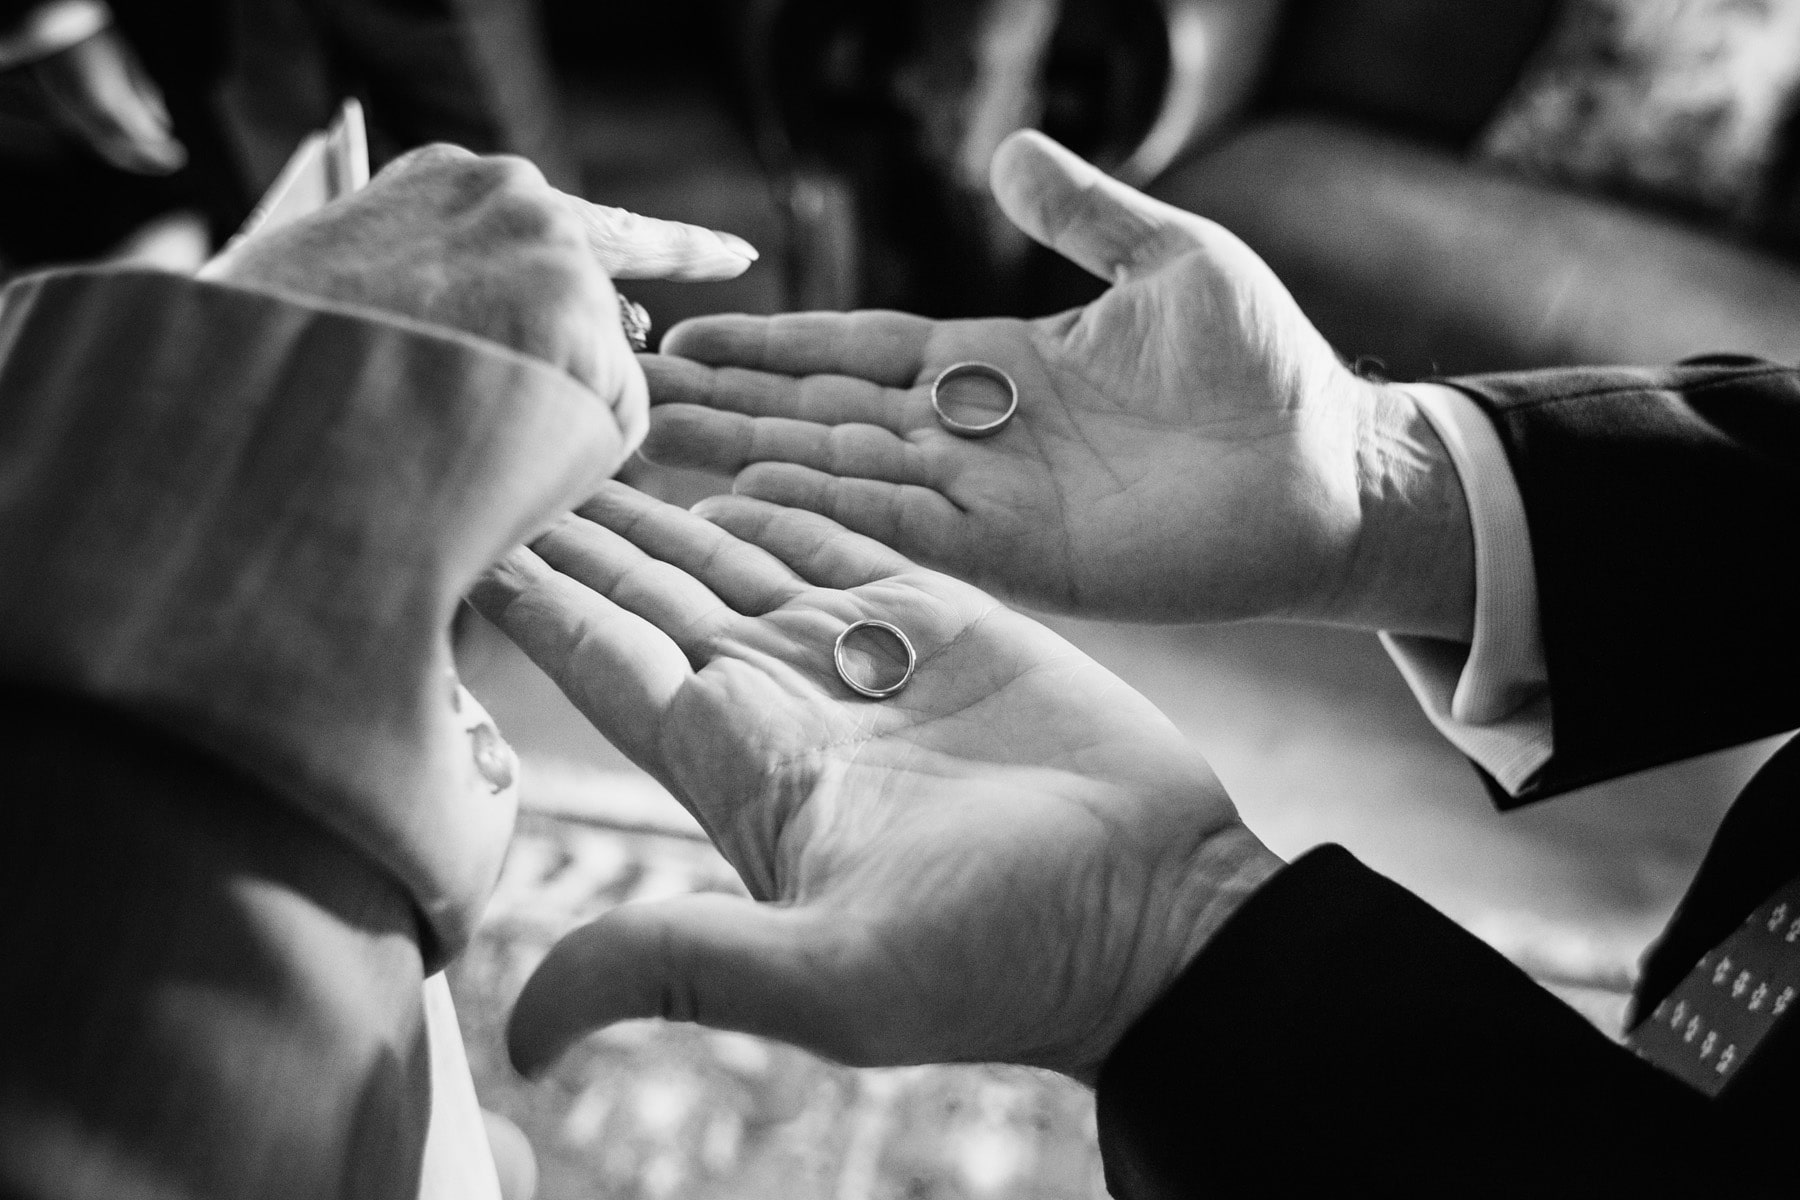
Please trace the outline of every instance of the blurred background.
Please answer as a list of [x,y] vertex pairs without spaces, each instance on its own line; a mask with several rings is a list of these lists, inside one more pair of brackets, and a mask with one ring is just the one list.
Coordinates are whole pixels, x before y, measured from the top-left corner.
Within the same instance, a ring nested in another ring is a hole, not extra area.
[[[1702,351],[1800,357],[1800,0],[657,0],[184,0],[0,0],[0,276],[64,262],[125,258],[190,271],[238,224],[296,143],[349,94],[364,99],[378,159],[431,139],[530,155],[558,184],[598,201],[739,232],[764,252],[752,272],[728,284],[631,284],[661,329],[699,312],[881,306],[944,315],[1047,313],[1091,299],[1101,285],[1020,239],[985,196],[987,156],[1012,128],[1037,125],[1136,185],[1229,226],[1268,259],[1346,359],[1395,379],[1584,363],[1662,363]],[[1031,1072],[978,1067],[852,1072],[756,1039],[646,1023],[597,1035],[545,1084],[523,1085],[503,1063],[497,1032],[513,993],[555,936],[612,903],[738,885],[674,802],[626,764],[496,632],[470,619],[460,641],[465,675],[525,757],[527,814],[482,938],[452,973],[484,1104],[517,1120],[538,1148],[542,1197],[1081,1197],[1102,1195],[1089,1098],[1071,1084]],[[1053,624],[1157,702],[1205,749],[1255,829],[1281,854],[1339,840],[1502,949],[1609,1032],[1616,1031],[1636,956],[1678,899],[1729,798],[1768,750],[1749,746],[1499,816],[1467,764],[1434,734],[1372,637],[1301,627],[1144,628],[1055,620]],[[730,481],[633,465],[631,478],[659,495],[690,501]]]

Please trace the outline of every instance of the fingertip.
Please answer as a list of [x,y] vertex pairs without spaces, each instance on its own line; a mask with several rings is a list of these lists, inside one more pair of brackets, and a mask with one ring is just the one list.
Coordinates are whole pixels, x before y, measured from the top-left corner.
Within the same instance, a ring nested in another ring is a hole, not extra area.
[[759,260],[760,252],[747,240],[734,234],[724,231],[713,231],[727,249],[743,258],[749,263],[753,263]]
[[[725,240],[730,236],[716,231],[708,231],[719,244],[709,247],[696,245],[691,258],[661,276],[681,282],[720,282],[734,279],[744,274],[756,262],[756,253],[752,249],[748,254]],[[749,243],[743,243],[746,250]]]
[[721,494],[705,497],[691,506],[689,512],[714,524],[726,527],[735,519],[751,515],[759,509],[767,507],[765,502],[737,494],[735,490],[731,493]]
[[478,577],[468,592],[468,601],[478,612],[492,620],[532,587],[541,572],[549,569],[528,546],[520,545],[512,548]]
[[691,258],[678,266],[673,277],[679,280],[695,282],[725,281],[742,276],[760,257],[760,252],[745,239],[725,231],[690,227],[692,231],[690,239]]
[[635,453],[648,431],[650,399],[649,385],[641,359],[626,343],[623,331],[616,321],[601,330],[597,364],[591,369],[594,378],[586,380],[575,374],[608,408],[619,439],[608,457],[596,467],[602,477],[609,477]]
[[1001,142],[990,161],[990,187],[996,199],[1012,220],[1027,232],[1037,236],[1034,227],[1025,224],[1040,210],[1047,185],[1072,183],[1087,173],[1099,174],[1098,170],[1048,136],[1036,130],[1022,129],[1011,134]]
[[567,1048],[567,1044],[558,1044],[552,1039],[545,1037],[530,1016],[521,1017],[521,1008],[516,1007],[507,1025],[506,1040],[508,1057],[515,1071],[527,1080],[535,1080],[548,1071]]
[[506,1025],[506,1051],[516,1071],[528,1079],[542,1075],[586,1032],[607,1022],[586,1020],[579,985],[585,945],[594,940],[595,925],[591,924],[573,931],[556,944],[533,972],[516,1000]]
[[727,313],[685,319],[668,330],[663,339],[660,350],[663,355],[702,362],[707,349],[718,340],[723,323],[732,318]]
[[615,416],[619,424],[622,441],[621,450],[609,473],[613,472],[641,448],[648,436],[650,425],[649,413],[650,403],[647,381],[640,369],[628,379],[624,393],[615,409]]
[[143,156],[142,161],[147,173],[163,175],[172,174],[181,170],[187,165],[189,157],[188,152],[182,143],[171,137],[139,143],[138,148]]
[[814,485],[822,483],[825,478],[823,474],[795,464],[772,462],[756,462],[745,467],[733,478],[731,491],[734,496],[766,503],[807,506],[820,489]]
[[1026,128],[1017,130],[1005,137],[996,149],[990,161],[990,180],[997,191],[1001,180],[1011,178],[1022,169],[1027,169],[1033,158],[1064,149],[1055,141],[1040,131]]
[[655,409],[652,414],[647,435],[638,448],[639,457],[657,466],[674,467],[694,466],[694,447],[687,428],[689,423],[671,414],[669,409]]

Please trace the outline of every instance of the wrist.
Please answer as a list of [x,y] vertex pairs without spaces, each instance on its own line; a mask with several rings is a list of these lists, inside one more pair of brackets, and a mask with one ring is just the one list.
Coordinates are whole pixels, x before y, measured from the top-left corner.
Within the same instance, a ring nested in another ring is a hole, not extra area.
[[1468,642],[1472,636],[1475,604],[1475,556],[1472,523],[1463,484],[1449,452],[1419,402],[1420,391],[1442,385],[1365,383],[1354,434],[1359,518],[1348,561],[1330,608],[1328,620],[1361,628]]
[[1158,931],[1167,938],[1160,951],[1145,955],[1152,967],[1139,987],[1123,993],[1096,1056],[1063,1072],[1091,1088],[1096,1085],[1102,1066],[1133,1026],[1169,992],[1229,921],[1258,890],[1287,865],[1245,825],[1235,818],[1199,843],[1178,865],[1169,892],[1148,898],[1145,929]]

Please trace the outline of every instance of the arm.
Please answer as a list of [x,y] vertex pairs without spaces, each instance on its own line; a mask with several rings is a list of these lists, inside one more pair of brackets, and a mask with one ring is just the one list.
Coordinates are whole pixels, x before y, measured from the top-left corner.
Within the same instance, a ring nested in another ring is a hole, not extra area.
[[0,1055],[0,1191],[9,1196],[405,1196],[417,1183],[432,1079],[420,978],[462,943],[498,868],[515,805],[511,753],[453,678],[445,633],[450,613],[478,571],[595,485],[628,450],[645,401],[602,268],[674,273],[707,265],[653,228],[637,243],[523,166],[440,148],[398,163],[358,196],[252,244],[211,283],[151,272],[71,272],[28,279],[5,293],[0,319],[0,667],[9,776],[0,810],[0,1022],[34,1039],[19,1055]]
[[[995,196],[1021,228],[1112,284],[1092,305],[1038,321],[935,321],[878,313],[706,318],[677,327],[646,366],[656,409],[646,455],[734,473],[737,493],[821,512],[913,556],[1036,606],[1134,620],[1308,619],[1389,632],[1435,660],[1445,712],[1472,729],[1521,714],[1527,698],[1503,693],[1484,704],[1451,704],[1457,673],[1495,639],[1476,627],[1487,599],[1524,579],[1471,528],[1467,484],[1425,410],[1425,394],[1449,389],[1360,380],[1347,370],[1262,262],[1223,228],[1135,193],[1034,134],[1018,134],[994,158]],[[1793,557],[1766,551],[1756,531],[1793,528],[1791,398],[1780,368],[1717,365],[1658,372],[1567,372],[1460,383],[1495,416],[1496,471],[1525,495],[1517,543],[1529,541],[1537,572],[1551,692],[1537,734],[1519,731],[1506,762],[1459,738],[1509,790],[1538,795],[1792,726],[1796,716],[1773,683],[1789,673]],[[964,359],[997,364],[1019,385],[1018,417],[997,436],[969,441],[940,428],[929,400],[936,373]],[[1545,766],[1550,716],[1563,757]],[[1561,743],[1565,688],[1575,724]],[[1662,641],[1671,641],[1670,663],[1649,666]]]
[[[1110,1190],[1123,1200],[1223,1195],[1359,1193],[1409,1195],[1703,1194],[1711,1188],[1731,1134],[1730,1115],[1610,1041],[1504,959],[1407,892],[1363,867],[1341,849],[1325,847],[1296,862],[1256,893],[1113,1052],[1099,1079],[1099,1122]],[[1735,1155],[1733,1185],[1753,1196],[1782,1194],[1776,1180],[1758,1177],[1754,1155]],[[1293,1150],[1282,1154],[1233,1154],[1233,1146],[1269,1146],[1274,1139]]]
[[1800,661],[1800,563],[1780,545],[1800,524],[1800,370],[1724,357],[1658,370],[1584,369],[1465,379],[1456,384],[1483,406],[1499,435],[1521,495],[1532,549],[1555,734],[1555,753],[1518,796],[1523,801],[1800,726],[1800,696],[1791,685]]
[[[509,1032],[516,1064],[537,1071],[593,1025],[652,1014],[781,1037],[855,1065],[1001,1060],[1052,1067],[1097,1086],[1110,1182],[1121,1197],[1340,1193],[1459,1194],[1475,1179],[1526,1194],[1634,1181],[1674,1191],[1709,1172],[1727,1129],[1680,1086],[1620,1050],[1487,947],[1336,849],[1283,868],[1234,817],[1216,781],[1160,715],[1068,644],[971,589],[813,515],[742,498],[714,498],[691,514],[614,485],[483,583],[475,598],[627,753],[666,782],[716,840],[758,901],[702,895],[616,909],[555,947],[522,992]],[[891,620],[918,648],[917,674],[894,699],[870,704],[836,680],[829,647],[849,620]]]
[[448,622],[462,591],[486,564],[587,489],[623,449],[607,407],[557,368],[481,340],[334,306],[153,272],[77,272],[27,279],[10,290],[0,321],[0,512],[0,671],[11,680],[91,697],[138,716],[241,767],[380,864],[411,894],[443,954],[459,947],[496,873],[513,816],[511,792],[498,794],[473,757],[449,691]]
[[[416,1192],[433,1085],[419,988],[426,968],[459,945],[499,865],[515,804],[510,753],[488,727],[486,765],[468,727],[474,701],[453,702],[443,630],[462,587],[503,544],[585,490],[588,473],[608,461],[606,405],[563,373],[491,344],[333,305],[150,273],[98,272],[35,278],[8,292],[0,339],[0,552],[1,674],[8,682],[2,740],[9,763],[0,940],[8,964],[0,1020],[34,1035],[0,1072],[0,1193],[133,1196],[155,1179],[197,1196],[397,1196]],[[557,461],[562,443],[593,456]]]

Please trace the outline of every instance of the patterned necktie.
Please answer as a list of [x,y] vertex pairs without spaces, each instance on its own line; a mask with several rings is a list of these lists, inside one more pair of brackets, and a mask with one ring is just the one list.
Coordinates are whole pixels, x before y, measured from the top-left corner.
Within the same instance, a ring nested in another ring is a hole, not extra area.
[[1743,1067],[1773,1027],[1800,1001],[1800,877],[1787,883],[1752,913],[1738,929],[1702,957],[1678,986],[1626,1036],[1626,1044],[1642,1057],[1714,1097]]

